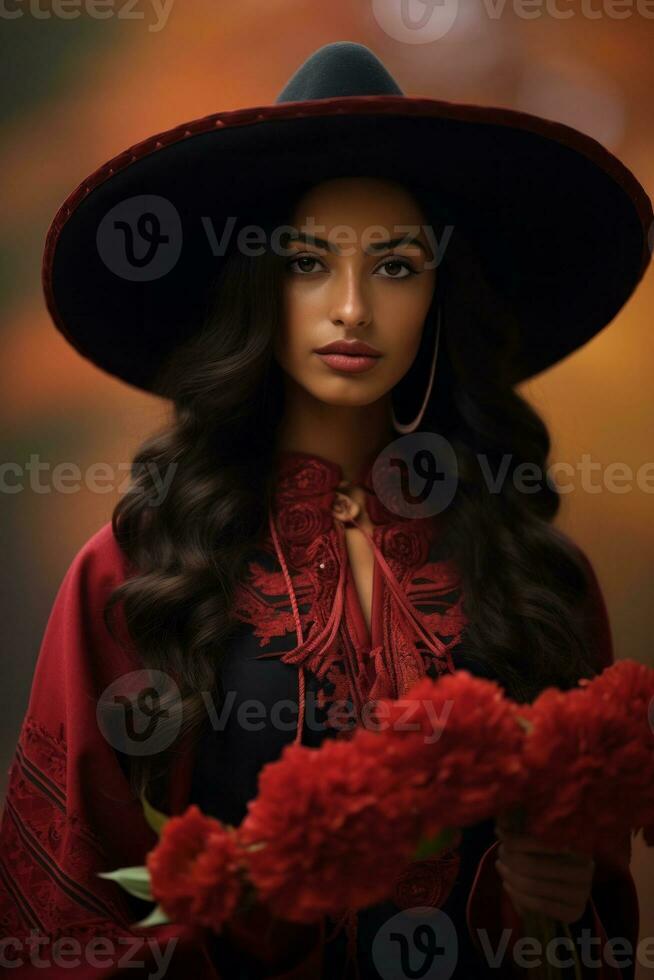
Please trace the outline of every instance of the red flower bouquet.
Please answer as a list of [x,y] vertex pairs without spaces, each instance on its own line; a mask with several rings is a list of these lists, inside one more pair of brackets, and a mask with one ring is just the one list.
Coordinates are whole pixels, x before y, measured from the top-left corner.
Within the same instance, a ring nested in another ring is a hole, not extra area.
[[[529,706],[506,699],[497,683],[472,676],[465,670],[418,682],[403,700],[378,700],[366,726],[316,749],[294,744],[286,746],[279,759],[261,769],[257,797],[249,802],[247,815],[238,828],[226,826],[190,806],[182,816],[166,818],[143,801],[147,818],[160,835],[159,844],[147,855],[145,868],[128,868],[104,874],[138,896],[159,904],[141,926],[171,919],[204,925],[217,932],[240,912],[263,902],[277,918],[292,923],[314,923],[391,898],[394,883],[408,863],[441,852],[465,827],[494,816],[553,845],[593,855],[619,834],[645,828],[649,844],[654,826],[654,670],[624,659],[570,691],[548,688]],[[534,933],[547,939],[555,923],[532,914],[525,917]]]

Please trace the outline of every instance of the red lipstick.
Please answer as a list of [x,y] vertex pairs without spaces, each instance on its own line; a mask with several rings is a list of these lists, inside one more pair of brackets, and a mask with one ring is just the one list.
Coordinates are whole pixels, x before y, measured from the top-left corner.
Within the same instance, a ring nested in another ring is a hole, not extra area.
[[366,371],[373,367],[378,359],[382,356],[380,351],[361,341],[341,341],[332,342],[314,351],[329,367],[335,370],[353,373],[358,373]]

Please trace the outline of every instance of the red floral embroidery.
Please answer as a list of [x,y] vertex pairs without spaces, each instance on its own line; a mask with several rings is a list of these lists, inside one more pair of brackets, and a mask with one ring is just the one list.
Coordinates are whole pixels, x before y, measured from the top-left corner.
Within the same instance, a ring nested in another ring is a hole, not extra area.
[[305,501],[290,502],[279,511],[277,515],[278,530],[285,540],[292,544],[308,544],[318,535],[328,530],[331,524],[331,517],[325,509]]
[[455,847],[435,857],[410,863],[398,878],[395,888],[393,901],[400,908],[405,909],[423,906],[442,907],[451,892],[460,868],[460,853]]
[[281,502],[288,500],[295,500],[300,497],[318,497],[330,494],[336,487],[341,479],[338,467],[326,460],[303,453],[282,453],[278,459],[276,497]]
[[[279,570],[269,570],[260,563],[253,560],[248,567],[248,581],[240,585],[235,594],[232,614],[234,618],[251,626],[262,647],[268,646],[272,638],[281,637],[295,632],[295,623],[283,573]],[[305,573],[299,573],[294,580],[297,597],[302,597],[308,590],[310,584]],[[303,621],[303,626],[308,622],[306,615]]]
[[[277,654],[289,663],[298,662],[317,679],[317,706],[324,709],[328,727],[343,728],[343,703],[351,701],[356,715],[367,701],[379,697],[397,697],[423,675],[450,669],[448,650],[459,642],[466,625],[456,567],[439,550],[441,516],[406,518],[388,510],[374,491],[371,467],[366,468],[358,482],[366,490],[366,510],[373,525],[372,537],[425,630],[440,641],[443,650],[438,655],[417,636],[381,574],[377,574],[381,592],[381,640],[371,649],[361,649],[345,611],[333,642],[311,652],[306,658],[293,660],[297,631],[288,589],[270,536],[262,542],[266,557],[249,565],[249,577],[236,597],[236,617],[251,625],[262,647],[268,646],[272,637],[289,637],[288,651]],[[297,601],[304,642],[321,635],[334,616],[342,561],[347,561],[332,510],[342,475],[339,466],[316,455],[288,452],[279,457],[273,514],[283,556],[289,569]],[[383,499],[390,499],[386,485]],[[381,478],[376,474],[375,487]]]
[[337,660],[330,664],[325,673],[323,686],[319,688],[316,697],[316,706],[326,712],[325,723],[327,727],[338,731],[351,727],[351,723],[344,724],[344,707],[351,703],[351,695],[350,684],[345,672],[343,661]]
[[392,525],[381,529],[381,546],[386,557],[409,566],[414,566],[422,564],[427,561],[429,546],[429,542],[426,533],[421,534],[417,528],[411,526],[407,523]]
[[42,725],[28,715],[24,721],[20,740],[18,746],[18,752],[28,757],[38,767],[43,770],[47,770],[49,779],[55,781],[61,792],[65,792],[66,780],[66,745],[65,740],[62,736],[56,737],[44,729]]
[[426,562],[411,578],[407,586],[407,592],[413,603],[421,609],[425,621],[431,630],[443,637],[449,637],[448,645],[454,646],[458,643],[467,624],[467,618],[463,609],[463,599],[458,572],[453,562],[445,560]]
[[339,573],[340,558],[333,534],[326,534],[314,540],[306,551],[306,561],[310,567],[317,569],[319,573],[317,577],[322,585],[327,583],[331,586],[336,583]]
[[66,744],[63,738],[47,731],[28,715],[24,721],[11,769],[0,829],[0,890],[4,890],[12,900],[3,904],[0,926],[1,935],[23,936],[31,929],[55,939],[64,921],[66,935],[75,935],[91,921],[102,922],[102,935],[113,928],[124,936],[127,925],[124,906],[116,904],[114,890],[98,878],[96,872],[105,868],[107,859],[103,846],[83,819],[68,806],[65,790]]

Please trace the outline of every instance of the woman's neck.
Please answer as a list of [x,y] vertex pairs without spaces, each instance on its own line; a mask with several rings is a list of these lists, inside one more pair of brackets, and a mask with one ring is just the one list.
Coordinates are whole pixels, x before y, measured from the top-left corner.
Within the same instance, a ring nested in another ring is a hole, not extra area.
[[277,430],[276,451],[291,451],[315,454],[339,464],[346,480],[354,480],[364,465],[370,461],[390,442],[397,437],[391,421],[390,398],[386,397],[368,405],[358,406],[338,406],[319,401],[303,390],[298,390],[287,391],[285,411]]

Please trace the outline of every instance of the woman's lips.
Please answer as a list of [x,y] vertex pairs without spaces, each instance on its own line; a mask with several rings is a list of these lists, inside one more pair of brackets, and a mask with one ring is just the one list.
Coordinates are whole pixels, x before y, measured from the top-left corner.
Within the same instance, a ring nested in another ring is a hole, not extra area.
[[359,355],[355,355],[336,353],[319,353],[316,355],[334,370],[352,373],[359,373],[367,371],[374,366],[376,362],[380,360],[379,356]]

